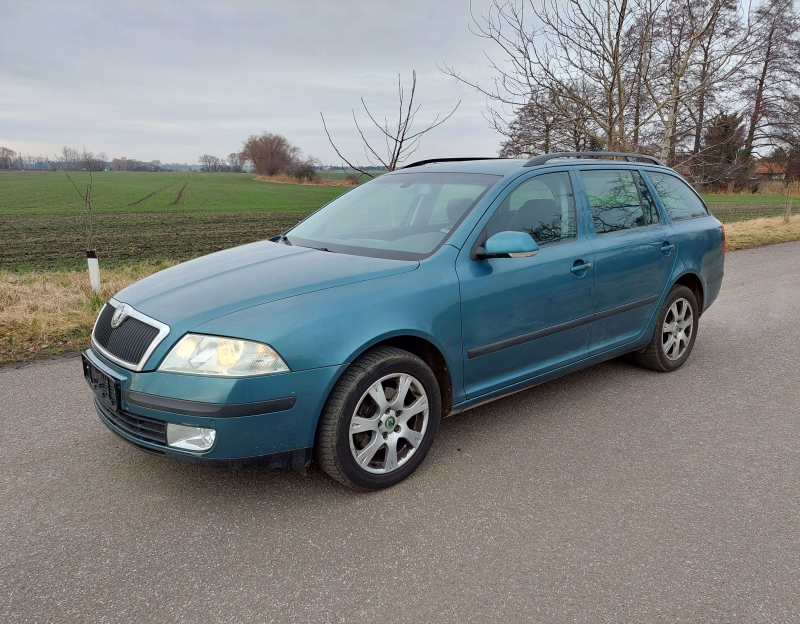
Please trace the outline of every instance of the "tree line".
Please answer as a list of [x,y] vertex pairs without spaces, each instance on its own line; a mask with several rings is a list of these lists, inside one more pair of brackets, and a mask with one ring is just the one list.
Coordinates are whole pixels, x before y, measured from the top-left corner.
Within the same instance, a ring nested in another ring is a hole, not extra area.
[[[304,157],[300,149],[292,144],[283,135],[268,133],[250,136],[244,143],[241,151],[230,153],[225,159],[206,154],[199,156],[200,171],[241,173],[250,165],[259,175],[272,176],[284,174],[300,180],[316,178],[316,171],[322,164],[314,157]],[[42,156],[27,156],[0,145],[0,169],[36,169],[97,172],[109,169],[113,171],[156,172],[170,170],[171,165],[163,165],[160,160],[145,161],[124,157],[114,158],[109,162],[104,152],[95,153],[85,147],[80,149],[64,146],[60,154],[55,154],[50,158]]]
[[55,154],[51,157],[28,155],[0,146],[0,170],[53,170],[98,172],[108,169],[115,171],[144,171],[155,172],[189,168],[188,165],[177,163],[162,164],[161,160],[143,161],[122,157],[113,159],[109,162],[104,152],[95,153],[85,147],[80,150],[67,146],[63,147],[60,154]]
[[201,167],[201,171],[208,172],[225,172],[240,173],[244,171],[247,160],[241,152],[233,152],[225,159],[218,158],[214,156],[206,154],[201,155],[198,160]]
[[488,96],[490,124],[504,136],[500,156],[528,156],[557,151],[607,150],[650,154],[692,176],[695,182],[706,186],[745,185],[759,159],[786,162],[789,174],[800,175],[800,20],[791,0],[754,0],[746,5],[736,0],[495,0],[486,14],[473,16],[473,32],[492,43],[498,53],[490,59],[495,75],[492,85],[479,84],[448,64],[442,70]]
[[141,161],[134,159],[130,159],[126,157],[122,157],[112,159],[110,166],[111,171],[145,171],[156,172],[165,170],[160,160],[154,160],[147,162]]
[[65,146],[60,155],[54,155],[52,159],[41,155],[34,156],[29,154],[28,155],[0,146],[0,169],[50,170],[63,169],[71,171],[103,171],[106,166],[105,154],[101,152],[97,154],[85,148],[81,150]]

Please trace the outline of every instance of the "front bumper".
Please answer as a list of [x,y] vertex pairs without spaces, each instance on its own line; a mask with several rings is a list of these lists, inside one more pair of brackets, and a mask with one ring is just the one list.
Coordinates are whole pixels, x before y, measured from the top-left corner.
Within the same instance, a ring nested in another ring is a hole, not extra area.
[[[254,464],[272,467],[296,467],[306,465],[310,460],[318,418],[327,396],[344,366],[327,367],[255,378],[223,379],[157,372],[135,372],[121,368],[90,349],[84,353],[92,364],[119,383],[121,399],[118,410],[111,409],[95,395],[94,404],[100,418],[114,433],[141,450],[182,461],[204,465],[237,467]],[[166,423],[212,428],[218,433],[213,447],[204,453],[185,451],[166,446],[166,439],[152,433],[166,427]]]

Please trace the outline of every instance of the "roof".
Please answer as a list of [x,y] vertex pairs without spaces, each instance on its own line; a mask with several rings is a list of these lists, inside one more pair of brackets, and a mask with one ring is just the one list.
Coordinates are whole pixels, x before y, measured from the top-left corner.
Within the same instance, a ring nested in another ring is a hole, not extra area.
[[787,162],[763,162],[758,165],[754,171],[755,174],[786,174]]
[[522,167],[528,159],[510,159],[497,158],[493,159],[446,161],[435,162],[397,170],[383,175],[389,175],[406,173],[427,172],[477,173],[497,175],[505,175]]
[[642,162],[627,162],[616,160],[597,158],[563,158],[555,159],[541,165],[525,166],[529,159],[486,158],[488,159],[467,159],[463,160],[453,159],[447,159],[403,168],[383,175],[400,175],[408,173],[423,172],[470,173],[497,175],[503,176],[518,172],[524,169],[528,171],[548,167],[570,165],[594,165],[607,164],[622,165],[626,164],[637,165],[645,165],[649,167],[669,168],[665,166]]

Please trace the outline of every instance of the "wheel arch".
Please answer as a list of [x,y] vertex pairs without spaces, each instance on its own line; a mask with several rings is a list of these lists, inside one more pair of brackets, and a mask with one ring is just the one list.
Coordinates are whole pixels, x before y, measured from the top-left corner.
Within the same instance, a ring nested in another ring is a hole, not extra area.
[[377,337],[362,346],[346,360],[352,362],[369,349],[380,346],[391,346],[405,350],[419,357],[428,364],[437,380],[440,390],[442,402],[442,418],[451,412],[453,403],[453,384],[451,368],[442,348],[438,345],[428,336],[422,333],[408,330],[395,332]]
[[694,294],[698,304],[699,313],[702,315],[704,308],[704,296],[705,292],[702,280],[698,274],[692,271],[686,271],[676,278],[670,288],[675,285],[681,285],[690,289]]

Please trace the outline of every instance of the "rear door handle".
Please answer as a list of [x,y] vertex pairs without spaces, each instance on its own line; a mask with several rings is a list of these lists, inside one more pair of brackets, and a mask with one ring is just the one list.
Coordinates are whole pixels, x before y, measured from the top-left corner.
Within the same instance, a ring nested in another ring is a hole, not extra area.
[[666,241],[662,244],[661,251],[664,253],[669,253],[676,249],[676,245],[673,243],[668,242],[670,241]]
[[582,264],[574,265],[570,270],[573,274],[581,273],[587,271],[592,268],[592,263],[584,263]]

